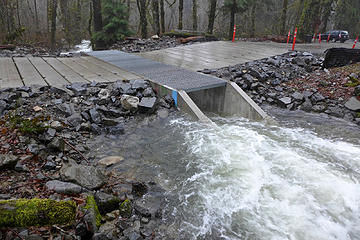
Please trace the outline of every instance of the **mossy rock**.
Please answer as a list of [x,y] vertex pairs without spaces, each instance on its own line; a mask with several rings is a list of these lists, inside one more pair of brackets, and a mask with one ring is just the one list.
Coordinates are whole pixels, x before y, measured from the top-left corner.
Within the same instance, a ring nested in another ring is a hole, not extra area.
[[84,208],[84,209],[88,210],[93,211],[94,215],[95,215],[96,225],[99,228],[101,224],[101,220],[102,218],[100,213],[98,207],[94,198],[95,197],[91,195],[86,198],[86,204]]
[[122,203],[121,204],[119,208],[120,212],[120,216],[121,216],[125,218],[130,218],[132,213],[132,208],[131,203],[129,199],[127,199]]
[[75,221],[76,211],[76,203],[73,201],[58,201],[47,199],[36,199],[26,199],[10,200],[0,201],[0,228],[7,227],[19,227],[42,226],[58,224],[70,224]]

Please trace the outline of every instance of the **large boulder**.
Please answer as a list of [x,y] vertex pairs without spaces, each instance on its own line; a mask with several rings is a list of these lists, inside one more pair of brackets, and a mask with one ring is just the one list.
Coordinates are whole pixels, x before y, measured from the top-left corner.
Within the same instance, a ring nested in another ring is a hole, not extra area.
[[104,185],[105,181],[105,178],[102,172],[98,169],[92,166],[81,165],[77,164],[73,161],[70,161],[69,163],[65,165],[61,168],[60,173],[62,180],[65,181],[73,182],[80,185],[81,186],[88,189],[93,190],[97,189]]

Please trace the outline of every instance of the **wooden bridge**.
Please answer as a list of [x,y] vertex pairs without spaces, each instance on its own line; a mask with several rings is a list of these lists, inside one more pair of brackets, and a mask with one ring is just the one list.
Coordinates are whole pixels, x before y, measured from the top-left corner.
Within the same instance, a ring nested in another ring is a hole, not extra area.
[[0,88],[6,88],[36,85],[48,85],[61,88],[68,84],[76,82],[113,82],[119,80],[129,80],[142,78],[140,76],[130,73],[112,65],[90,56],[83,56],[85,57],[71,58],[32,57],[28,57],[0,58]]

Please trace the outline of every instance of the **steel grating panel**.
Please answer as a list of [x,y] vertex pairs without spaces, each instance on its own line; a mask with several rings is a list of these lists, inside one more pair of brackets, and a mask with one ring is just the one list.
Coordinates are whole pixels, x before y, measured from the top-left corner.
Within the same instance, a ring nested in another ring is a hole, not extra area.
[[115,50],[110,50],[106,51],[100,51],[88,53],[90,55],[112,64],[128,71],[141,75],[154,81],[160,84],[168,86],[178,90],[184,90],[188,92],[222,86],[226,85],[226,81],[215,77],[185,70],[180,68],[151,60],[134,55]]

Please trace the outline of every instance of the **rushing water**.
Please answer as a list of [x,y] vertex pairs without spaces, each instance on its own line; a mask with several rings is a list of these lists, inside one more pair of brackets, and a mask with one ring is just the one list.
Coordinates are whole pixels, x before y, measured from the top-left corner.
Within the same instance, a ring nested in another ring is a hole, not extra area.
[[180,116],[174,116],[167,120],[156,121],[149,124],[140,123],[132,129],[128,129],[129,134],[115,139],[111,138],[98,148],[102,153],[123,155],[127,160],[117,170],[145,179],[155,178],[157,182],[169,192],[165,212],[167,229],[164,233],[164,239],[304,239],[328,240],[333,239],[360,239],[360,132],[357,127],[349,126],[341,128],[346,123],[297,112],[297,117],[287,112],[276,112],[281,126],[267,126],[261,123],[250,122],[244,119],[213,117],[216,127],[190,121]]

